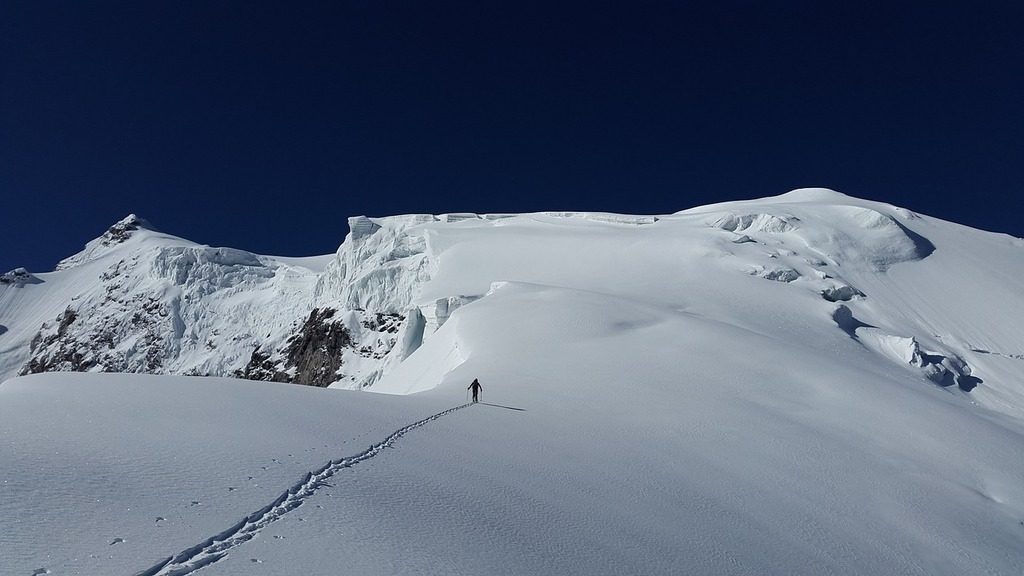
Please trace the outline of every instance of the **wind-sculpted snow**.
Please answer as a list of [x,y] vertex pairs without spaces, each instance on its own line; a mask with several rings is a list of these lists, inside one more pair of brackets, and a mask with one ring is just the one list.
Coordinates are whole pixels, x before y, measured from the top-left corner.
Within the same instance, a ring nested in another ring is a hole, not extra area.
[[320,303],[341,302],[347,309],[362,309],[386,312],[403,312],[411,303],[421,285],[429,280],[432,264],[427,253],[426,238],[415,229],[420,225],[436,220],[432,215],[412,215],[414,216],[373,219],[362,217],[350,219],[349,226],[352,231],[341,247],[316,286],[316,298]]
[[773,234],[795,231],[799,225],[799,219],[789,215],[779,216],[768,214],[730,214],[722,215],[714,222],[713,226],[733,232],[760,232]]
[[850,206],[835,206],[821,209],[827,222],[835,230],[830,237],[820,233],[807,236],[808,246],[821,242],[833,247],[834,259],[840,262],[863,262],[873,266],[876,270],[883,271],[894,264],[926,258],[934,251],[934,245],[922,236],[911,231],[892,217],[869,208]]
[[858,331],[857,336],[870,347],[907,364],[920,368],[927,378],[943,387],[956,386],[965,391],[970,391],[982,381],[972,375],[972,370],[963,360],[952,354],[947,356],[937,352],[923,350],[916,338],[887,334],[877,329],[864,328]]
[[652,224],[658,221],[657,216],[650,216],[630,215],[606,213],[586,212],[544,212],[543,215],[558,218],[577,218],[596,222],[600,222],[613,224],[636,225],[641,225]]
[[194,247],[174,247],[157,250],[153,258],[153,274],[167,279],[173,284],[190,287],[195,285],[214,290],[221,288],[239,287],[243,289],[274,277],[276,266],[272,263],[266,263],[254,254],[240,250],[228,248]]
[[797,247],[802,243],[810,255],[822,257],[826,263],[847,265],[860,263],[880,272],[897,263],[922,259],[934,252],[934,246],[926,239],[908,229],[891,216],[870,208],[857,206],[818,206],[798,217],[793,205],[787,205],[777,213],[748,214],[729,212],[713,216],[709,222],[713,227],[743,235],[743,241],[761,241],[769,245],[784,245]]
[[824,299],[830,302],[848,301],[858,297],[862,297],[865,295],[852,286],[840,283],[836,283],[823,289],[820,293]]
[[847,306],[839,305],[832,314],[832,318],[840,328],[855,340],[886,358],[902,364],[919,368],[926,378],[943,387],[958,386],[962,391],[971,392],[982,380],[974,375],[970,366],[961,358],[950,352],[941,353],[923,350],[916,338],[890,334],[881,329],[858,320]]

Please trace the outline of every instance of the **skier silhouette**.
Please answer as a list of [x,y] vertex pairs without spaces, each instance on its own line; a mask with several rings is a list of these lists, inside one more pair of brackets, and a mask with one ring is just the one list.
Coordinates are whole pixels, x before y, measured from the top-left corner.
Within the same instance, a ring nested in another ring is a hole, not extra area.
[[467,389],[472,391],[472,401],[476,404],[478,401],[478,396],[479,392],[482,388],[482,386],[479,382],[478,379],[474,379],[470,386]]

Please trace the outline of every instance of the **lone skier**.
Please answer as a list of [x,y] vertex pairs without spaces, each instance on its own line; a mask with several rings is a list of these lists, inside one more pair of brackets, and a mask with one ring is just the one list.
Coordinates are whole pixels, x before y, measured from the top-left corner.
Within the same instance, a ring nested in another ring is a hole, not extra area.
[[477,404],[478,400],[479,391],[482,389],[482,385],[479,383],[478,379],[474,379],[473,381],[467,389],[472,391],[472,402]]

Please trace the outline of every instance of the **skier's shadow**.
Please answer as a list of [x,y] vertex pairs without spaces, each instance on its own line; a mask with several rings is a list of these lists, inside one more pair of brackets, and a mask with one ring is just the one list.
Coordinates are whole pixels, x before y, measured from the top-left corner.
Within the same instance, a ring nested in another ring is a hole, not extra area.
[[520,411],[526,411],[525,409],[521,408],[512,407],[495,404],[483,402],[477,402],[478,404],[507,409],[511,410]]

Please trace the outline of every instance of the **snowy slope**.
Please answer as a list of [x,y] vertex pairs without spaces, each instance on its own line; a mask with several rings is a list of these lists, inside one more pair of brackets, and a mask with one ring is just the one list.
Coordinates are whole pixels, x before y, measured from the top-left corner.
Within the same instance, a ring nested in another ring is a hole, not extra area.
[[[1024,242],[826,190],[799,190],[773,198],[713,205],[656,217],[596,213],[410,216],[352,219],[352,231],[336,255],[305,266],[279,258],[234,255],[217,263],[217,274],[192,282],[157,273],[154,284],[193,295],[183,333],[221,331],[215,352],[187,348],[188,339],[164,362],[162,371],[200,366],[238,370],[256,345],[272,351],[260,366],[282,371],[295,342],[313,348],[337,345],[342,358],[333,387],[369,386],[384,395],[210,378],[38,374],[0,384],[0,534],[13,534],[0,556],[0,574],[1019,574],[1024,566]],[[94,255],[50,275],[0,287],[0,323],[28,338],[21,320],[30,314],[52,323],[67,305],[54,304],[58,287],[74,292],[111,266]],[[188,248],[184,241],[141,229],[112,251],[150,242],[161,252]],[[237,325],[257,335],[238,346],[232,361],[220,357]],[[465,386],[476,376],[484,385],[483,404],[456,409],[467,400]],[[264,309],[247,320],[233,303],[256,299]],[[311,327],[311,310],[336,309],[335,314]],[[245,272],[212,288],[225,266]],[[83,307],[65,331],[96,313]],[[284,278],[298,278],[286,296]],[[67,275],[82,274],[74,291]]]
[[160,557],[195,544],[192,540],[222,531],[227,525],[274,500],[305,473],[342,454],[355,453],[409,421],[425,417],[443,408],[435,401],[412,405],[387,396],[322,390],[309,387],[225,379],[143,376],[43,374],[14,379],[0,385],[0,524],[3,536],[0,575],[20,575],[44,568],[54,574],[133,574]]

